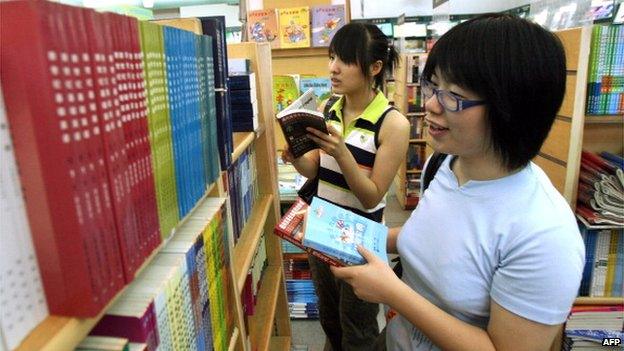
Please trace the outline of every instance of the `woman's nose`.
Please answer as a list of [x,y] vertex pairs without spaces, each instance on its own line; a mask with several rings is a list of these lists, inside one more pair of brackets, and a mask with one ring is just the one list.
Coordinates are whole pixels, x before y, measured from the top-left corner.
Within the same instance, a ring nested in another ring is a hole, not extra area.
[[435,114],[441,114],[444,112],[444,108],[439,102],[435,93],[428,98],[424,97],[422,98],[425,98],[425,102],[424,106],[426,111]]

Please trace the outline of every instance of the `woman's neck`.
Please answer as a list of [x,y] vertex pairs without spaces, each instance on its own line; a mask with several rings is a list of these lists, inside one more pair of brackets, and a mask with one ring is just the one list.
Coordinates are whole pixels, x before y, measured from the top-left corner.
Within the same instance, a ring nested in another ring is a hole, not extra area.
[[454,161],[451,167],[457,179],[459,186],[461,186],[470,180],[484,181],[502,178],[518,171],[519,170],[509,170],[505,167],[503,165],[498,158],[492,155],[484,157],[476,157],[458,156]]
[[354,116],[358,116],[362,114],[366,108],[372,101],[376,96],[375,90],[368,87],[345,95],[345,100],[343,110],[345,114]]

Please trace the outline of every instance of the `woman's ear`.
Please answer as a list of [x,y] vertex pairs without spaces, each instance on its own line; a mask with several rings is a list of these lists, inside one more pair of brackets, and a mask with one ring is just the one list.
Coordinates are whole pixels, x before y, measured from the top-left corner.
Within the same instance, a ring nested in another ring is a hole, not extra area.
[[370,65],[370,71],[371,77],[375,77],[376,76],[381,72],[382,72],[383,67],[383,63],[381,60],[377,60]]

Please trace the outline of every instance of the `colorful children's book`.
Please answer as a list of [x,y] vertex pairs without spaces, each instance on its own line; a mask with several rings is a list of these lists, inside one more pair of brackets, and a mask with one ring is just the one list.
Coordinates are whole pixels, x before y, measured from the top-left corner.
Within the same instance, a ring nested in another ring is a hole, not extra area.
[[288,106],[299,97],[299,88],[294,76],[289,75],[273,75],[273,96],[274,110],[277,114]]
[[313,90],[315,96],[317,97],[318,101],[322,101],[329,98],[331,95],[331,82],[329,78],[325,77],[300,77],[300,88],[301,94],[309,89]]
[[314,128],[328,134],[323,113],[317,111],[317,99],[314,94],[312,89],[308,89],[305,93],[284,110],[277,114],[277,118],[290,150],[294,157],[297,158],[310,151],[319,147],[313,140],[307,137],[307,127]]
[[305,201],[300,198],[297,198],[294,203],[281,219],[274,229],[274,234],[289,242],[326,263],[330,265],[339,266],[344,266],[344,263],[320,252],[305,247],[302,242],[303,236],[303,224],[308,205]]
[[295,48],[310,47],[310,18],[309,7],[294,7],[292,8],[287,8],[279,9],[279,31],[281,48]]
[[328,5],[326,6],[321,6],[313,7],[311,11],[312,21],[312,45],[315,47],[328,47],[334,35],[346,22],[344,5]]
[[[373,252],[387,263],[386,246],[387,228],[383,225],[356,214],[318,198],[314,197],[310,207],[302,198],[297,198],[281,219],[274,229],[275,234],[328,264],[335,266],[341,266],[365,263],[363,257],[357,252],[356,245],[361,244]],[[325,242],[324,246],[318,245],[319,240]]]
[[357,250],[357,245],[361,245],[387,263],[386,244],[388,228],[384,225],[359,215],[319,198],[314,197],[307,213],[304,225],[304,234],[302,242],[305,247],[321,252],[349,265],[365,264],[366,261]]
[[261,10],[257,10],[249,11],[247,17],[248,36],[250,41],[263,42],[270,42],[272,50],[280,47],[280,41],[278,38],[279,28],[278,30],[277,11],[274,9],[263,9]]

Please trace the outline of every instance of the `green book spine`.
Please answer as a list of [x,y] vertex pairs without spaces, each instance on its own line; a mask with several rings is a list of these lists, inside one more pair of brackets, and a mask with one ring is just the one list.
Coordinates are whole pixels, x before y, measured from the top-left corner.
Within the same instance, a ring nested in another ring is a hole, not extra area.
[[175,179],[174,164],[172,144],[171,127],[167,94],[167,80],[165,72],[164,45],[162,27],[143,20],[140,24],[141,38],[141,46],[143,53],[147,95],[148,99],[148,122],[150,142],[153,159],[153,172],[156,189],[158,213],[162,238],[166,239],[180,220]]
[[588,71],[588,80],[586,108],[586,114],[596,114],[596,103],[597,95],[596,97],[597,77],[597,59],[599,51],[600,33],[600,26],[594,26],[592,29],[592,35],[591,42],[589,66]]

